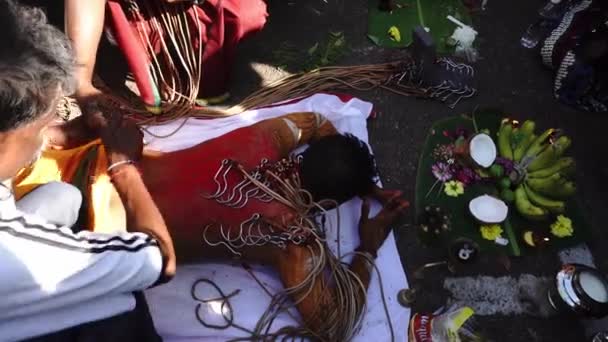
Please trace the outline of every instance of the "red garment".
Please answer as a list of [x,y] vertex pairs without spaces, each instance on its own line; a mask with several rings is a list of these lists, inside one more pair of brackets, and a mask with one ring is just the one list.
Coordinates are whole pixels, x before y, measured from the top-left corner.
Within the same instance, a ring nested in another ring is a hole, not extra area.
[[[227,91],[230,79],[232,66],[236,56],[236,47],[241,40],[262,29],[265,24],[267,15],[265,2],[261,0],[207,0],[198,6],[193,6],[187,10],[188,17],[192,20],[189,24],[192,33],[197,26],[195,20],[200,24],[202,36],[193,38],[192,46],[197,47],[200,41],[204,44],[204,51],[202,61],[202,72],[203,76],[198,97],[203,98],[221,95]],[[124,0],[108,0],[108,14],[112,28],[120,48],[128,62],[130,68],[133,73],[143,101],[149,105],[158,105],[158,85],[151,84],[150,69],[151,64],[139,37],[140,32],[145,32],[157,52],[160,50],[157,34],[150,29],[150,24],[140,15],[127,11]]]
[[239,42],[244,39],[261,30],[266,23],[267,13],[266,3],[261,0],[207,0],[199,7],[198,16],[205,19],[209,18],[213,24],[208,25],[205,50],[203,58],[203,79],[199,96],[207,97],[220,95],[228,90],[232,67],[236,57],[236,49]]

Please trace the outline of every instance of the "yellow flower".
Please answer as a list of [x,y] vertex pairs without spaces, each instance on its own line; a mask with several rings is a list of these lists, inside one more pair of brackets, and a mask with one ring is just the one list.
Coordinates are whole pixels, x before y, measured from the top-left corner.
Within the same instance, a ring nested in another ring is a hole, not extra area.
[[445,194],[451,197],[457,197],[460,195],[464,194],[464,185],[462,182],[458,181],[448,181],[450,182],[446,182],[444,186],[444,190]]
[[395,26],[391,26],[388,30],[388,34],[391,39],[397,42],[400,42],[401,40],[400,32],[398,28]]
[[491,241],[495,241],[499,236],[500,238],[503,231],[500,225],[496,224],[492,224],[494,225],[484,225],[480,227],[480,231],[483,238]]
[[550,226],[552,234],[556,236],[561,238],[565,237],[572,236],[574,231],[571,219],[568,218],[562,215],[559,215],[554,223]]

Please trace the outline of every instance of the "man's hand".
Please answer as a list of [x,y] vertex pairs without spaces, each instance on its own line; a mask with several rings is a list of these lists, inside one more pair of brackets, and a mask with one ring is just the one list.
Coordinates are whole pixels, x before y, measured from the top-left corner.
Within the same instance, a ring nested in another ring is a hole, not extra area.
[[86,118],[88,126],[97,130],[107,151],[109,164],[130,160],[136,161],[140,159],[143,148],[143,134],[135,124],[123,119],[122,114],[114,112],[104,113],[98,110],[88,112]]
[[395,190],[385,189],[381,188],[376,185],[375,185],[370,194],[370,197],[378,201],[383,205],[389,202],[392,198],[402,196],[403,192],[400,190]]
[[359,250],[370,253],[375,256],[377,252],[390,232],[390,226],[397,221],[409,206],[409,202],[400,197],[400,192],[396,192],[386,201],[381,211],[374,218],[369,218],[370,205],[367,199],[363,200],[361,212],[361,218],[359,226],[360,244]]
[[56,123],[51,125],[45,130],[46,148],[58,150],[69,149],[78,147],[88,143],[94,140],[98,137],[96,133],[87,126],[82,115],[67,122]]

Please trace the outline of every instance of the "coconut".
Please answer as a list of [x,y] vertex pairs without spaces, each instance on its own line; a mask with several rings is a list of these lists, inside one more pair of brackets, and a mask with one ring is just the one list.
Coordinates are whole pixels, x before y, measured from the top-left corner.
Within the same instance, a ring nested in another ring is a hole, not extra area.
[[490,224],[501,223],[507,218],[508,212],[508,207],[504,201],[488,195],[482,195],[471,200],[469,204],[469,209],[472,215],[480,222]]
[[497,156],[497,150],[496,146],[494,142],[490,136],[484,133],[476,134],[470,141],[469,146],[469,151],[470,157],[475,163],[484,168],[490,167],[494,162]]

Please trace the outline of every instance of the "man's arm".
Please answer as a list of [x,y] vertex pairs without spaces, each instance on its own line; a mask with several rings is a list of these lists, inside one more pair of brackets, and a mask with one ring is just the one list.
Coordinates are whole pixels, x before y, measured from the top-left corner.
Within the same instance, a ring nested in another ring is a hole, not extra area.
[[[390,232],[390,227],[405,210],[410,205],[395,194],[385,205],[382,211],[375,218],[368,218],[369,212],[369,204],[365,200],[362,209],[362,215],[360,225],[360,239],[361,243],[350,265],[349,269],[357,279],[353,279],[353,286],[358,289],[352,299],[356,308],[357,316],[361,314],[362,307],[366,301],[366,291],[370,283],[372,266],[370,262],[375,258],[378,250]],[[338,306],[335,289],[329,285],[333,281],[322,274],[315,279],[310,292],[296,295],[294,299],[306,325],[314,332],[321,332],[327,327],[330,317],[334,314],[339,314],[334,311]],[[286,249],[281,257],[277,258],[277,267],[284,285],[287,288],[298,286],[310,276],[310,268],[320,253],[313,248],[291,244]],[[340,336],[322,336],[322,338],[333,340]]]
[[92,82],[98,47],[103,30],[106,0],[65,0],[65,19],[66,33],[72,42],[75,57],[78,67],[76,74],[77,84],[76,98],[82,100],[100,93],[94,86]]
[[99,127],[99,132],[108,156],[108,173],[120,197],[124,207],[127,219],[127,231],[132,232],[142,232],[155,238],[158,242],[163,258],[164,265],[163,272],[164,278],[169,279],[175,274],[176,258],[173,243],[163,218],[147,189],[135,164],[141,157],[143,146],[143,135],[135,124],[123,121],[122,116],[118,114],[103,114],[97,111],[88,118],[94,127]]
[[[133,304],[132,292],[146,289],[162,280],[163,267],[162,256],[156,240],[145,234],[139,233],[102,234],[85,231],[77,233],[66,227],[61,228],[47,223],[41,218],[34,216],[9,215],[5,212],[0,223],[0,273],[6,281],[0,284],[0,295],[4,298],[0,303],[0,336],[9,340],[17,340],[71,327],[77,324],[94,321],[132,310]],[[60,320],[40,323],[54,315]]]
[[176,258],[173,243],[165,223],[151,196],[145,186],[138,170],[134,165],[125,165],[112,176],[112,181],[121,199],[124,206],[127,220],[127,230],[131,232],[140,232],[154,237],[158,243],[163,257],[163,270],[161,278],[162,282],[170,280],[174,276],[176,267]]
[[[320,335],[321,340],[340,340],[345,336],[327,336],[323,333],[330,323],[330,317],[341,314],[334,312],[338,306],[335,289],[329,285],[332,280],[328,278],[322,272],[314,281],[309,291],[295,294],[292,300],[298,303],[297,308],[302,317],[306,326],[312,331]],[[277,259],[279,273],[285,288],[295,287],[303,283],[310,275],[310,267],[320,253],[316,250],[290,243],[281,257]],[[361,311],[366,300],[365,291],[369,286],[371,275],[371,264],[360,254],[355,254],[349,268],[361,283],[352,283],[357,290],[353,299],[357,312],[357,318]]]

